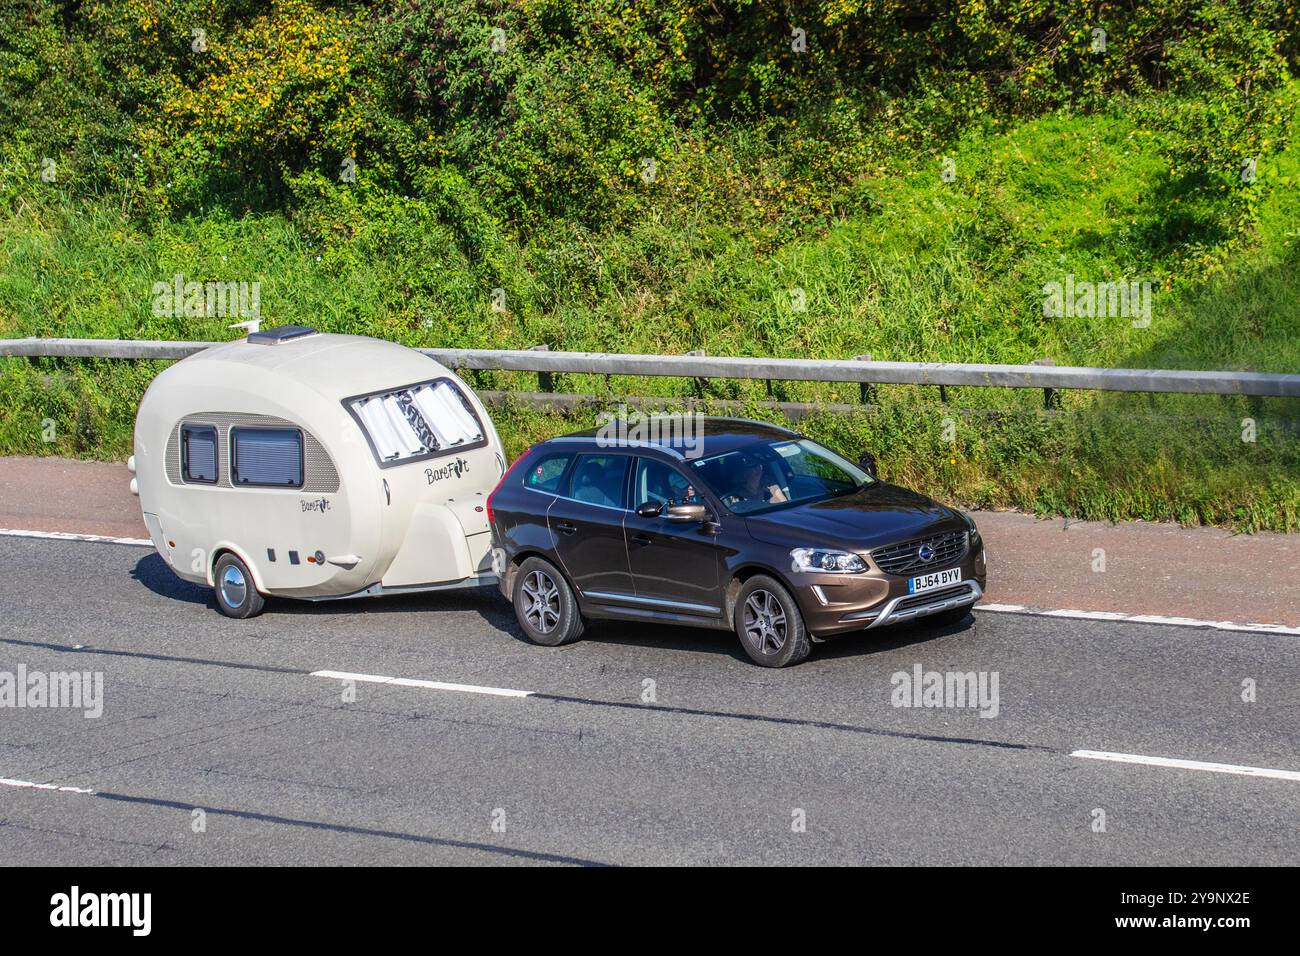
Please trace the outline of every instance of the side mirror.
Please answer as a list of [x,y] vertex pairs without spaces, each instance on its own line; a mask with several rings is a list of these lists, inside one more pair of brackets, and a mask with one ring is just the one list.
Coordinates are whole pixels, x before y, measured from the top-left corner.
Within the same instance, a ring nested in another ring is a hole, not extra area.
[[673,522],[687,523],[692,522],[704,522],[708,517],[708,511],[704,504],[683,504],[670,504],[665,513],[666,519]]
[[863,452],[859,457],[858,462],[858,466],[869,475],[873,478],[878,478],[877,465],[875,455],[869,452]]
[[661,514],[663,507],[662,503],[651,501],[646,501],[636,507],[635,512],[638,516],[645,518],[652,518]]

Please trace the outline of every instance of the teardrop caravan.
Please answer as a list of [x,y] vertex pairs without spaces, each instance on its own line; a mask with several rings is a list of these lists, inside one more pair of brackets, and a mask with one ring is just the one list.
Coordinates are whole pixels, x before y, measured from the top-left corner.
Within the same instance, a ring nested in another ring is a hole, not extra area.
[[301,326],[283,326],[210,348],[178,362],[157,376],[143,397],[136,421],[132,469],[146,527],[158,552],[181,579],[213,587],[218,609],[234,618],[259,614],[266,595],[318,600],[493,584],[487,498],[505,469],[505,451],[478,396],[448,369],[415,349],[366,337],[320,333]]

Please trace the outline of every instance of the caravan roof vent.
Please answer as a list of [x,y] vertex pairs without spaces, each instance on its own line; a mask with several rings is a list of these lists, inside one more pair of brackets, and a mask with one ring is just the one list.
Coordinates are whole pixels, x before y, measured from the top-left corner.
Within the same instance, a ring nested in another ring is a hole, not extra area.
[[313,335],[319,334],[317,330],[309,327],[294,325],[287,325],[250,333],[247,337],[247,342],[252,344],[275,345]]

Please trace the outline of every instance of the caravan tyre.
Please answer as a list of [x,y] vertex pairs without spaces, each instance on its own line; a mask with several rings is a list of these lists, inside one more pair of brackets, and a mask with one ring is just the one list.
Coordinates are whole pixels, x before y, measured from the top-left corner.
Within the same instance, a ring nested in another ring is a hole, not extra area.
[[225,553],[219,557],[214,569],[214,591],[218,609],[227,616],[240,619],[252,617],[261,613],[265,605],[264,597],[255,589],[252,576],[245,564],[235,554]]
[[530,641],[545,646],[558,646],[577,640],[585,627],[574,595],[565,578],[552,564],[541,558],[533,557],[524,561],[517,571],[513,589],[513,602],[519,624]]

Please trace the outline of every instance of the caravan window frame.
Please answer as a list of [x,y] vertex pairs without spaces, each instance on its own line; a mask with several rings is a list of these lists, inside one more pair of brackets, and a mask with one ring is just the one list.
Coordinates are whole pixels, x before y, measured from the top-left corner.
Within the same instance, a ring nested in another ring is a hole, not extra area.
[[[227,432],[227,438],[229,453],[229,480],[233,489],[249,488],[264,489],[301,490],[306,483],[305,462],[305,437],[302,427],[279,425],[249,425],[235,424],[230,426]],[[258,432],[272,431],[297,434],[298,454],[298,483],[278,483],[238,480],[238,447],[236,432]]]
[[[215,485],[220,482],[220,431],[216,425],[199,422],[182,421],[180,425],[180,477],[183,484]],[[213,475],[211,479],[192,477],[189,471],[189,434],[193,431],[205,431],[211,433],[213,445]]]
[[[403,385],[391,386],[349,396],[342,399],[341,403],[352,418],[365,438],[374,459],[380,469],[398,467],[448,456],[484,447],[490,443],[488,429],[467,396],[464,383],[455,376],[442,375],[429,379],[422,379]],[[455,391],[466,411],[473,418],[482,436],[477,442],[459,444],[396,460],[386,460],[382,458],[371,434],[353,404],[360,400],[425,386],[431,386],[444,382],[448,383]]]

